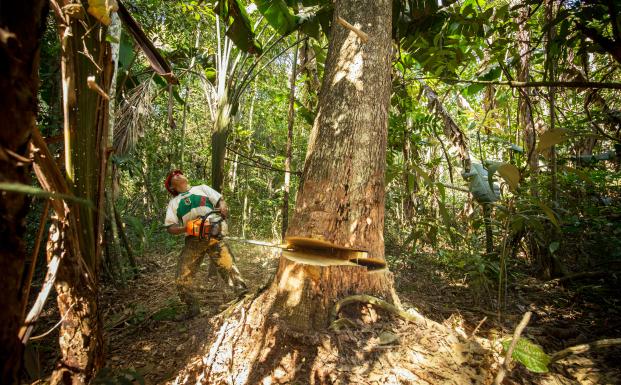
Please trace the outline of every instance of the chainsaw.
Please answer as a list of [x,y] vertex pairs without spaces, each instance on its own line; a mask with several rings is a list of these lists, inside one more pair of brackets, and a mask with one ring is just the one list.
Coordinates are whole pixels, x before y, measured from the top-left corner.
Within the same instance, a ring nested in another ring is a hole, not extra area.
[[[240,242],[250,244],[281,249],[285,257],[293,261],[305,264],[324,266],[345,265],[366,267],[367,270],[380,271],[386,267],[385,261],[370,257],[367,251],[338,246],[329,242],[316,239],[293,237],[287,237],[284,244],[273,244],[268,242],[232,237],[221,237],[223,219],[219,210],[216,209],[201,217],[186,222],[186,234],[197,237],[201,240],[210,240],[214,238]],[[219,214],[214,216],[211,214]]]
[[[189,221],[186,224],[186,234],[192,236],[198,237],[201,240],[210,240],[211,238],[215,238],[219,236],[222,230],[221,222],[224,220],[219,209],[215,209],[205,215]],[[216,217],[211,215],[216,214]]]

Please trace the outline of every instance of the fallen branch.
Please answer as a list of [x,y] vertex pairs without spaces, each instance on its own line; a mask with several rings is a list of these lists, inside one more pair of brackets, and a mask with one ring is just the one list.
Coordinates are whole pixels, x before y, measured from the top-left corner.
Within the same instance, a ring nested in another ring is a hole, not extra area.
[[612,339],[605,339],[583,344],[578,345],[566,348],[553,354],[550,358],[550,363],[557,361],[571,355],[584,353],[594,348],[599,348],[615,346],[621,345],[621,338],[616,338]]
[[523,331],[527,325],[530,319],[532,312],[526,312],[514,332],[513,338],[504,358],[503,362],[493,384],[500,385],[504,379],[506,373],[510,371],[509,366],[512,360],[512,355],[515,347]]
[[552,279],[547,283],[559,283],[567,281],[583,279],[604,277],[610,275],[618,274],[621,272],[613,270],[605,271],[582,272],[568,275],[563,277]]

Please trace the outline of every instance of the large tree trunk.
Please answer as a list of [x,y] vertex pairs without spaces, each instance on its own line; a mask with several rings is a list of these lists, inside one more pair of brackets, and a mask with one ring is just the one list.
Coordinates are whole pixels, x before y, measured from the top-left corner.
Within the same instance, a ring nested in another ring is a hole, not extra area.
[[[355,293],[367,295],[346,298],[378,303],[380,297],[399,305],[393,287],[392,276],[385,271],[371,272],[360,266],[325,265],[329,258],[355,250],[367,252],[370,259],[384,262],[384,179],[390,88],[391,16],[392,2],[388,0],[337,0],[334,7],[335,19],[332,24],[330,42],[318,112],[309,143],[302,180],[286,239],[297,250],[281,258],[276,276],[266,290],[252,299],[238,303],[225,312],[202,358],[191,363],[175,380],[175,384],[259,384],[263,383],[312,384],[361,383],[363,376],[372,376],[375,357],[372,353],[348,350],[336,332],[332,333],[329,328],[336,302]],[[369,324],[384,315],[365,305],[339,307],[340,313]],[[369,370],[360,376],[347,371],[353,367],[351,358],[368,366]],[[465,380],[463,373],[469,370],[460,365],[455,383],[483,383],[474,379]],[[416,373],[426,373],[446,364],[435,361]],[[445,346],[454,346],[455,336],[447,336]],[[352,342],[358,350],[368,342],[356,340]],[[458,354],[444,351],[439,361]],[[384,309],[390,308],[397,312],[397,307],[382,301]],[[359,36],[360,30],[369,36],[365,44]],[[419,316],[422,325],[433,324]],[[377,371],[385,372],[385,367],[377,365]],[[357,32],[342,25],[354,26]],[[435,323],[437,329],[446,330]]]
[[[29,184],[29,163],[23,159],[28,157],[28,143],[31,131],[35,124],[37,109],[39,42],[44,27],[47,11],[47,2],[40,0],[8,1],[0,3],[0,93],[2,100],[0,104],[0,117],[2,124],[0,131],[0,182]],[[29,205],[29,199],[21,193],[3,192],[0,201],[0,269],[5,272],[0,280],[0,307],[2,311],[0,317],[0,384],[17,384],[21,363],[23,346],[17,337],[22,315],[21,304],[23,300],[21,288],[26,252],[23,240],[25,229],[24,219]]]
[[[391,39],[391,4],[388,0],[374,1],[343,0],[335,4],[335,15],[360,28],[369,35],[368,43],[363,43],[356,33],[335,22],[332,26],[325,73],[320,94],[319,108],[309,143],[301,184],[297,197],[295,209],[286,237],[308,238],[326,241],[337,246],[368,251],[370,258],[384,259],[384,179],[390,91]],[[363,293],[393,299],[392,281],[387,273],[369,274],[364,268],[336,266],[324,267],[308,266],[281,259],[274,285],[281,299],[279,313],[295,329],[320,329],[326,327],[329,309],[338,298],[355,293]]]

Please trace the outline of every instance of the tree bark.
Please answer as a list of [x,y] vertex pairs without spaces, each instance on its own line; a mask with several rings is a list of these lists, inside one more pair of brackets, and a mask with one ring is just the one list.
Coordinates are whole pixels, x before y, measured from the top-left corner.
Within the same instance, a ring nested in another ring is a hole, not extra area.
[[[0,131],[0,182],[29,184],[30,166],[22,160],[28,157],[28,141],[36,120],[37,106],[39,51],[40,38],[44,30],[47,11],[47,2],[40,0],[5,2],[0,3],[0,94],[2,98],[0,105],[0,117],[3,125]],[[21,365],[23,346],[18,338],[18,331],[21,324],[23,295],[20,289],[26,257],[26,249],[23,241],[25,230],[24,219],[28,210],[29,198],[22,193],[2,192],[0,203],[0,268],[5,273],[0,281],[0,308],[3,312],[0,316],[0,384],[17,384]]]
[[101,319],[97,303],[97,284],[93,277],[89,276],[84,268],[83,263],[72,251],[67,228],[71,222],[54,220],[50,228],[47,252],[49,260],[60,254],[62,268],[59,268],[55,286],[60,315],[65,318],[61,324],[59,341],[62,359],[58,363],[50,380],[50,384],[85,384],[89,383],[98,369],[103,366],[104,349],[103,336],[101,330]]
[[[367,251],[372,258],[384,260],[384,181],[389,102],[391,87],[390,75],[391,55],[391,1],[342,0],[336,2],[334,14],[368,34],[370,38],[365,45],[354,32],[333,22],[318,112],[309,142],[300,188],[297,196],[295,210],[287,234],[287,238],[300,237],[326,241],[338,246]],[[392,285],[392,277],[387,273],[369,273],[362,267],[336,266],[323,267],[303,265],[281,258],[274,284],[280,306],[279,314],[291,328],[308,330],[326,328],[329,309],[338,298],[355,293],[369,294],[397,301]]]
[[[525,88],[520,91],[519,100],[519,112],[520,124],[524,139],[525,147],[525,151],[528,157],[527,161],[531,176],[531,193],[534,197],[538,196],[538,191],[535,177],[538,170],[538,155],[535,149],[536,133],[532,115],[530,96],[531,92],[529,88]],[[528,24],[530,6],[523,6],[519,9],[517,38],[520,57],[517,75],[518,82],[528,82],[531,51],[530,46],[530,40],[531,36]]]

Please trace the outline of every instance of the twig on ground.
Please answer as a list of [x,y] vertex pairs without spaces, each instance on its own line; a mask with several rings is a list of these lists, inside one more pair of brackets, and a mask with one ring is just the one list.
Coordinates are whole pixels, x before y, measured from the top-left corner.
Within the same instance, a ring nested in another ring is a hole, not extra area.
[[479,329],[482,325],[487,319],[487,316],[485,316],[478,324],[472,333],[470,337],[470,338],[474,338],[474,337]]
[[553,354],[550,359],[550,363],[557,361],[571,355],[584,353],[594,348],[598,348],[616,346],[621,345],[621,338],[616,338],[612,339],[604,339],[584,344],[582,344],[566,348]]
[[520,336],[527,325],[529,321],[532,314],[531,312],[526,312],[514,332],[513,338],[497,375],[494,384],[499,385],[501,384],[506,374],[510,371],[509,366],[512,360],[513,351],[518,341]]

